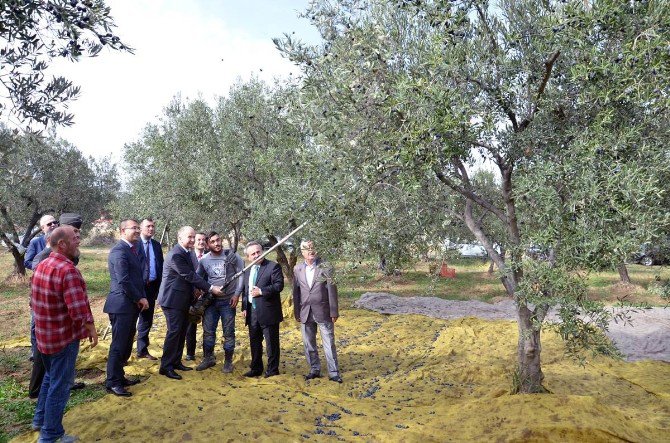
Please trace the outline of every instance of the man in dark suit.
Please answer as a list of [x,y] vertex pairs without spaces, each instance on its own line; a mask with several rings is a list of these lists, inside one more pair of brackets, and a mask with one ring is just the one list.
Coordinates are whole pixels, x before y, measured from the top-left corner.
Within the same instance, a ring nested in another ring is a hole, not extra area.
[[317,349],[316,336],[317,327],[319,330],[328,368],[329,380],[342,384],[342,379],[339,371],[334,336],[334,324],[338,318],[338,297],[337,288],[332,279],[332,268],[318,258],[313,242],[308,239],[300,243],[300,248],[305,261],[295,266],[294,271],[293,290],[294,314],[295,320],[301,323],[301,330],[307,361],[311,371],[304,378],[308,380],[321,377],[321,365]]
[[144,257],[139,251],[137,241],[140,231],[137,221],[130,219],[122,221],[120,225],[120,240],[110,251],[108,258],[108,264],[111,282],[110,291],[102,311],[108,313],[112,327],[112,337],[107,364],[107,376],[105,384],[107,391],[115,395],[127,397],[133,395],[125,388],[138,382],[126,379],[123,367],[131,355],[137,320],[140,312],[147,309],[149,305],[145,294],[143,277]]
[[149,333],[152,326],[155,309],[155,305],[161,282],[162,272],[164,259],[162,249],[160,243],[153,238],[155,231],[155,222],[150,218],[144,218],[140,225],[140,251],[144,258],[143,278],[145,286],[145,292],[149,305],[148,309],[141,312],[139,318],[137,326],[137,357],[152,360],[158,360],[148,352],[149,340]]
[[212,286],[196,273],[190,250],[193,246],[195,241],[195,230],[189,226],[184,226],[178,230],[178,243],[166,256],[163,269],[162,281],[159,292],[158,301],[166,317],[167,329],[159,373],[173,379],[182,379],[181,375],[174,371],[179,370],[185,371],[194,369],[183,365],[181,360],[183,352],[188,321],[188,310],[194,297],[194,289],[209,291],[216,295],[221,294],[221,286]]
[[[279,324],[283,319],[280,293],[284,286],[284,279],[280,264],[264,259],[246,271],[242,277],[244,281],[242,310],[245,317],[245,324],[248,325],[252,358],[249,371],[243,375],[250,377],[257,377],[263,373],[262,349],[265,338],[268,363],[265,378],[279,374],[280,345],[279,340]],[[252,241],[245,247],[245,253],[249,261],[254,262],[261,256],[262,250],[260,243]]]

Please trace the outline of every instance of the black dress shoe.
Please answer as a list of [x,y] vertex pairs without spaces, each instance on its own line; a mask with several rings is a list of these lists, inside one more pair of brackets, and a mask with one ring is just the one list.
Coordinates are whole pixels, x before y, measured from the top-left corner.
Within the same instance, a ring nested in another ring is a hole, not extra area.
[[182,376],[174,371],[175,370],[166,370],[160,369],[158,373],[172,379],[181,380]]
[[127,397],[132,396],[132,393],[128,391],[122,386],[115,386],[111,387],[107,387],[106,390],[107,392],[112,393],[117,396],[123,397]]
[[73,390],[77,390],[82,389],[86,387],[85,383],[81,382],[75,382],[70,389]]
[[341,376],[337,375],[339,376],[329,377],[329,380],[335,382],[339,383],[343,383]]
[[322,377],[321,376],[319,372],[314,373],[312,372],[311,372],[305,376],[305,380],[309,380],[314,379]]
[[175,370],[186,371],[190,371],[194,369],[192,367],[188,367],[182,364],[178,365],[175,365],[174,368]]
[[263,372],[259,372],[251,370],[244,374],[245,377],[259,377],[262,373]]
[[187,354],[185,358],[185,360],[190,361],[195,361],[195,356],[193,355]]
[[264,374],[264,378],[267,378],[279,375],[279,372],[273,372],[271,373],[266,373]]
[[141,382],[140,381],[139,379],[138,379],[124,379],[122,383],[123,386],[126,387],[135,385]]
[[140,359],[147,359],[153,361],[159,360],[158,359],[158,358],[153,356],[147,352],[146,353],[140,354],[137,355],[137,358]]

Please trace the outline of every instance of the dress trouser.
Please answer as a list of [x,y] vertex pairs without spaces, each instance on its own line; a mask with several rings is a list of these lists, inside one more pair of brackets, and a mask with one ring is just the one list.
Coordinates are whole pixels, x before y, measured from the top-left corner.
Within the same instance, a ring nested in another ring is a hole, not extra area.
[[149,304],[149,308],[141,312],[137,324],[137,355],[143,355],[148,352],[149,340],[149,334],[153,324],[153,320],[157,295],[160,287],[160,280],[157,279],[147,284],[145,288],[145,294]]
[[197,337],[197,324],[189,321],[186,330],[185,340],[186,346],[186,354],[191,356],[195,356]]
[[301,323],[301,330],[304,346],[306,358],[310,368],[310,373],[320,373],[321,367],[316,340],[316,333],[318,328],[320,333],[325,357],[327,364],[329,377],[334,377],[339,375],[338,363],[337,358],[334,335],[334,325],[333,321],[320,323],[316,322],[310,310],[306,323]]
[[261,341],[265,340],[268,361],[266,374],[272,375],[279,374],[280,346],[279,339],[279,324],[265,325],[261,325],[258,321],[256,309],[251,309],[249,328],[250,344],[252,359],[250,366],[251,370],[259,373],[263,371],[262,350],[263,346]]
[[132,352],[133,344],[139,312],[133,313],[109,314],[110,321],[112,328],[112,337],[107,364],[107,376],[105,384],[108,388],[116,386],[123,386],[125,379],[124,365],[128,360]]
[[165,307],[162,309],[166,318],[167,330],[163,347],[163,354],[161,361],[160,369],[164,371],[170,370],[174,370],[175,366],[182,364],[181,360],[185,342],[186,330],[188,322],[188,311]]

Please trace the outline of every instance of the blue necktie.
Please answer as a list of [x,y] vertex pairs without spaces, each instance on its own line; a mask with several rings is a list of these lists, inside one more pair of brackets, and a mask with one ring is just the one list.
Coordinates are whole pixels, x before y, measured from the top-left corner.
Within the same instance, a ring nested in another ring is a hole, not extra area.
[[[251,284],[250,291],[256,283],[258,274],[259,267],[258,265],[254,265],[251,270]],[[252,308],[256,310],[256,307],[255,298],[251,296],[251,294],[250,293]]]

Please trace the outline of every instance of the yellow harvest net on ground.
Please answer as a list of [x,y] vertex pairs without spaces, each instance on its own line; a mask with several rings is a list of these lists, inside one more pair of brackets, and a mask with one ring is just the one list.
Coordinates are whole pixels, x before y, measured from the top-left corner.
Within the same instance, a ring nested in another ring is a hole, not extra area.
[[[298,325],[289,315],[281,327],[281,376],[249,379],[241,376],[248,368],[249,355],[248,334],[240,318],[237,322],[237,343],[234,374],[221,373],[222,351],[217,343],[217,366],[202,372],[181,372],[185,379],[177,381],[158,375],[158,362],[131,359],[126,375],[142,377],[145,381],[131,388],[132,398],[109,396],[71,409],[64,418],[66,433],[78,436],[83,442],[102,441],[134,442],[183,441],[317,441],[338,439],[344,441],[670,441],[670,364],[652,361],[631,363],[597,358],[583,368],[565,357],[560,339],[552,333],[544,333],[542,354],[545,385],[552,394],[536,395],[509,395],[517,338],[517,325],[510,321],[490,321],[470,318],[448,321],[416,315],[386,315],[360,309],[344,308],[336,325],[336,341],[344,384],[331,383],[326,377],[305,383],[303,376],[308,372]],[[104,371],[110,338],[94,349],[83,345],[77,368],[97,368]],[[150,352],[159,356],[164,335],[164,319],[158,310]],[[14,440],[21,442],[35,441],[38,433],[28,433]]]

